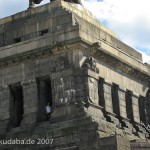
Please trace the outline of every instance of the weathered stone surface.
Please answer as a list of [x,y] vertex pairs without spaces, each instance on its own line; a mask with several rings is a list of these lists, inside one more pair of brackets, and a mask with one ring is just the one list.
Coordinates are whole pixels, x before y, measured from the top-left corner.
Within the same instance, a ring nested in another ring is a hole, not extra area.
[[129,140],[121,137],[113,136],[112,137],[108,137],[100,139],[99,141],[100,149],[105,150],[130,150],[130,147]]
[[[25,150],[35,149],[68,150],[73,150],[77,149],[84,150],[97,150],[101,149],[110,150],[130,150],[130,141],[141,139],[149,141],[148,137],[149,131],[145,129],[141,122],[148,126],[150,122],[150,94],[149,90],[150,76],[150,67],[142,62],[141,54],[131,48],[117,39],[114,33],[99,23],[91,13],[82,6],[58,0],[52,3],[19,13],[15,15],[0,20],[0,116],[0,139],[18,138],[26,140],[30,138],[35,140],[42,139],[53,139],[52,144],[14,145],[0,145],[0,149],[9,149],[14,150],[18,149]],[[45,107],[50,102],[50,114],[46,114]],[[141,145],[137,145],[137,149],[141,149]],[[134,150],[132,142],[131,146]]]

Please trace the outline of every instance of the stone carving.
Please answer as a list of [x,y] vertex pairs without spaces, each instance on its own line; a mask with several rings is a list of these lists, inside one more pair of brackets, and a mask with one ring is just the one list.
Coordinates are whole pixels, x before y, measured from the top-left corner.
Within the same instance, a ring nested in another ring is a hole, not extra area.
[[80,23],[80,22],[75,16],[74,19],[74,23],[75,25],[79,25]]
[[76,99],[75,104],[78,109],[81,109],[85,107],[86,108],[88,108],[90,104],[90,101],[92,103],[91,99],[88,97],[84,97],[82,101],[77,101]]
[[65,57],[61,56],[57,58],[51,71],[53,72],[57,72],[62,71],[69,68],[70,67],[69,64],[67,57]]
[[94,60],[91,56],[90,58],[87,58],[84,62],[82,66],[83,69],[89,69],[97,73],[99,73],[99,70],[96,65],[97,65],[95,59]]
[[[42,0],[29,0],[29,8],[27,9],[29,9],[33,8],[35,4],[40,4]],[[81,0],[65,0],[63,1],[70,2],[78,4],[81,4]],[[56,1],[54,0],[50,0],[50,2]]]
[[54,80],[53,84],[55,88],[54,89],[54,102],[53,107],[55,104],[55,107],[66,104],[69,105],[73,103],[75,98],[75,92],[73,82],[73,78],[71,77],[65,77],[61,78],[58,78]]

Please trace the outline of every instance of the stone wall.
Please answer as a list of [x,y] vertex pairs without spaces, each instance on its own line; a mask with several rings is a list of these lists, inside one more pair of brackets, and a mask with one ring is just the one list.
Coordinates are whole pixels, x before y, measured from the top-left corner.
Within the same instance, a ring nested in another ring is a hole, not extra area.
[[[140,54],[116,39],[112,33],[103,28],[98,28],[101,24],[97,24],[91,14],[85,11],[82,6],[71,4],[61,1],[56,1],[50,4],[26,11],[9,18],[2,19],[0,29],[1,35],[4,39],[0,49],[0,131],[1,139],[15,138],[32,139],[45,138],[54,139],[54,144],[45,145],[20,145],[17,147],[10,145],[9,149],[67,149],[96,150],[100,149],[111,150],[119,150],[130,149],[129,140],[149,141],[149,132],[145,127],[150,124],[150,114],[149,110],[150,98],[150,94],[149,85],[150,81],[149,66],[142,63]],[[46,118],[45,107],[48,102],[52,109],[50,118]],[[0,146],[3,149],[7,148],[4,144]],[[94,37],[94,32],[98,33]],[[132,145],[131,143],[131,149],[134,149]]]

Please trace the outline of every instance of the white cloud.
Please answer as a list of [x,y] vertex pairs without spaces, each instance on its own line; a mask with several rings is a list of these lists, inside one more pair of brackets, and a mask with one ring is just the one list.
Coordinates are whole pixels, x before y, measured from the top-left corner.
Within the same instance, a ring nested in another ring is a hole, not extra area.
[[95,0],[83,0],[83,2],[84,6],[88,8],[92,13],[94,13],[97,18],[102,21],[106,21],[107,22],[107,26],[117,33],[121,40],[136,49],[140,49],[143,53],[143,57],[145,62],[150,62],[150,27],[149,29],[150,23],[150,11],[149,7],[150,1],[148,0],[103,0],[99,1]]
[[145,53],[145,52],[140,51],[138,52],[142,53],[143,58],[144,62],[145,64],[145,62],[150,64],[150,56]]

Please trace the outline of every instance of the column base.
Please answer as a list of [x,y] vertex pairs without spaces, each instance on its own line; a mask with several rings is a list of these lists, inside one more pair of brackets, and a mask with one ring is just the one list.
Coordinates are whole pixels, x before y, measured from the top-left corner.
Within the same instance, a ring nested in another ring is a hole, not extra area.
[[143,139],[145,139],[146,138],[148,133],[144,127],[139,123],[134,123],[134,126],[136,130],[134,133],[136,135]]
[[121,128],[122,127],[120,122],[119,121],[117,117],[116,119],[116,114],[107,112],[106,111],[105,116],[106,120],[109,122],[111,122],[115,124],[117,126],[115,127]]
[[132,130],[133,126],[130,122],[130,119],[121,117],[120,119],[119,119],[121,123],[123,128],[127,128]]

